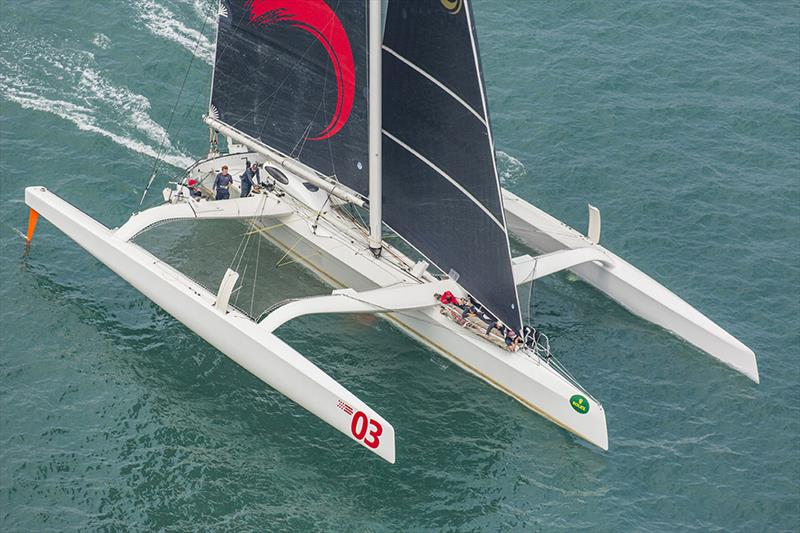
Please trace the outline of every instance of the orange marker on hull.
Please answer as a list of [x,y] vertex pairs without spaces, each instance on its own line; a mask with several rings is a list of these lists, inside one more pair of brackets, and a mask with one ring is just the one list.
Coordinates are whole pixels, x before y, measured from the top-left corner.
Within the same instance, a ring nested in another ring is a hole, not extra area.
[[39,213],[32,208],[31,207],[29,214],[29,219],[27,233],[27,241],[29,244],[32,240],[36,226],[39,217]]

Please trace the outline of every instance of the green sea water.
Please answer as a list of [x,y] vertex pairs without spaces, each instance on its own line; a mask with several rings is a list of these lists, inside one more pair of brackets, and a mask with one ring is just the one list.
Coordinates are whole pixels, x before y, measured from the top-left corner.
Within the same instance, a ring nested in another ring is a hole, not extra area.
[[[800,2],[720,0],[714,2],[475,0],[474,7],[500,169],[506,187],[577,228],[585,228],[587,201],[603,210],[603,244],[676,292],[757,352],[760,386],[629,312],[567,273],[536,283],[532,321],[546,333],[562,362],[607,409],[610,451],[592,448],[425,349],[383,321],[363,316],[313,317],[290,323],[281,336],[386,417],[397,431],[397,465],[380,460],[260,382],[170,317],[43,220],[27,256],[19,233],[26,227],[25,185],[44,185],[113,228],[135,209],[165,135],[164,160],[155,189],[207,150],[207,131],[199,120],[207,101],[214,37],[211,1],[204,0],[0,1],[0,272],[0,527],[3,531],[144,530],[192,531],[800,531]],[[236,251],[243,225],[210,222],[161,226],[138,242],[212,287]],[[283,297],[324,293],[328,288],[294,264],[278,267],[283,253],[265,244],[249,244],[239,305],[258,310]],[[186,85],[169,128],[169,118],[191,61]],[[144,201],[156,205],[158,192]]]

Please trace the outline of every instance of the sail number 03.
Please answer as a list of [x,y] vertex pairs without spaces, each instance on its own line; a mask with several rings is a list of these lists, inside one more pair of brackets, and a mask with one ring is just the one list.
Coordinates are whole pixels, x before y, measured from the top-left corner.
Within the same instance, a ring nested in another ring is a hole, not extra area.
[[367,446],[373,449],[377,448],[380,444],[379,438],[383,431],[381,424],[375,420],[369,419],[365,413],[358,411],[353,416],[351,423],[351,433],[358,441],[362,441]]

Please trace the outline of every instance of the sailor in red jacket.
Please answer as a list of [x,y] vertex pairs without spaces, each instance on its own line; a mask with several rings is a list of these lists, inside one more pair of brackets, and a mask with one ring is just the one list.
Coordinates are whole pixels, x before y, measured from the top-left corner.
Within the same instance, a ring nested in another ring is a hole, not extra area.
[[458,299],[453,295],[451,291],[445,291],[441,296],[435,295],[435,296],[439,297],[441,304],[449,304],[458,305]]

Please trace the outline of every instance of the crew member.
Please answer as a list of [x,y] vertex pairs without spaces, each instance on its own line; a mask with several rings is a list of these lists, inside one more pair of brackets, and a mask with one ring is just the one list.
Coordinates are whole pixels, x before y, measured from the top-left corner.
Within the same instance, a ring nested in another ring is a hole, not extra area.
[[449,304],[458,305],[458,299],[453,295],[451,291],[445,291],[441,296],[435,295],[433,296],[439,297],[441,303],[446,305]]
[[229,188],[233,180],[232,176],[228,173],[228,169],[227,165],[223,165],[219,174],[215,178],[213,185],[216,194],[215,199],[220,200],[229,199],[230,195]]
[[466,319],[469,315],[477,316],[479,311],[474,301],[470,295],[466,299],[462,299],[460,307],[463,309],[462,318]]
[[243,198],[250,196],[251,191],[253,187],[260,186],[260,178],[258,164],[254,162],[250,166],[241,176],[241,192],[240,196]]
[[498,320],[490,323],[487,328],[485,332],[486,337],[487,335],[488,337],[493,329],[497,329],[501,334],[504,334],[505,329],[505,325],[500,321]]
[[187,187],[189,190],[190,197],[194,199],[200,199],[202,196],[202,192],[198,186],[198,183],[196,179],[189,179],[187,183]]
[[521,342],[521,338],[520,337],[513,328],[506,327],[505,332],[504,341],[510,351],[515,351]]

